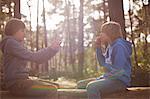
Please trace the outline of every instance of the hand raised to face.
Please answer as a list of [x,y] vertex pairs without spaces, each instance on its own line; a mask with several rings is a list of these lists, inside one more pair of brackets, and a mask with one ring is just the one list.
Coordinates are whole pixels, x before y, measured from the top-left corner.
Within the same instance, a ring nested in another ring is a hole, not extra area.
[[98,46],[99,45],[101,44],[101,37],[99,36],[97,36],[95,42]]
[[100,33],[100,35],[96,37],[95,44],[96,47],[100,47],[104,45],[107,45],[110,40],[108,36],[106,36],[108,35],[104,33]]

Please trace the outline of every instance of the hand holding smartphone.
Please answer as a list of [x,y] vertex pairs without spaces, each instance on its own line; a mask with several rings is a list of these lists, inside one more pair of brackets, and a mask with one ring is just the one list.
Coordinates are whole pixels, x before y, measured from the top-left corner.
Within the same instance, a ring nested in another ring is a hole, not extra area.
[[58,50],[60,47],[60,43],[61,45],[62,39],[58,36],[54,38],[51,43],[51,48],[55,50]]

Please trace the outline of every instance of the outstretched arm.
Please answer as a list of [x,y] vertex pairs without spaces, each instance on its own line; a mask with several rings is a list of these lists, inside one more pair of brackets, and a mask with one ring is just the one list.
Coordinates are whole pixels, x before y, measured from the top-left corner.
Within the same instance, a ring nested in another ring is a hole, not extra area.
[[8,39],[8,40],[6,44],[6,48],[5,48],[7,53],[8,53],[19,58],[21,58],[25,60],[32,61],[39,63],[41,63],[45,62],[55,55],[58,51],[59,48],[52,48],[54,47],[58,47],[56,46],[51,46],[40,50],[36,52],[32,52],[24,48],[20,43],[15,40],[11,39]]

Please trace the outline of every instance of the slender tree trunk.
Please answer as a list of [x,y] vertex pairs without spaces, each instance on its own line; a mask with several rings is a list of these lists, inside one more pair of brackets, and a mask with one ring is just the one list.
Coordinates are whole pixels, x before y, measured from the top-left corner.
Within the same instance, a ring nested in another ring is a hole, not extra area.
[[76,30],[76,23],[75,12],[76,14],[75,9],[75,5],[73,5],[73,31],[71,37],[72,35],[71,42],[72,47],[71,45],[72,58],[71,62],[72,64],[72,68],[74,71],[74,75],[78,74],[77,73],[75,65],[75,49],[77,48],[74,48],[75,44],[75,40]]
[[72,48],[73,46],[72,45],[73,39],[71,38],[75,35],[72,35],[72,32],[70,30],[71,25],[70,22],[70,6],[71,6],[69,1],[67,1],[67,12],[66,10],[67,16],[66,15],[67,19],[67,28],[68,40],[69,48],[68,46],[69,54],[69,65],[71,65],[73,73],[75,70],[75,68],[73,62],[72,64],[73,60],[73,53]]
[[61,59],[62,61],[62,49],[60,47],[60,49],[59,53],[60,51],[59,56],[59,60],[58,64],[59,68],[58,66],[58,71],[61,71],[62,64]]
[[32,40],[32,36],[33,36],[32,32],[31,28],[32,30],[31,23],[31,7],[30,2],[32,1],[29,0],[28,3],[29,10],[30,18],[29,26],[30,34],[30,44],[32,52],[33,50],[33,45],[32,42],[33,44]]
[[[37,2],[37,24],[36,37],[36,51],[40,50],[39,49],[39,23],[38,25],[39,21],[39,15],[38,17],[39,13],[39,0]],[[36,71],[39,71],[39,66],[40,65],[36,64]]]
[[[29,25],[30,35],[29,39],[30,37],[30,43],[31,51],[33,51],[33,36],[32,32],[31,28],[32,30],[31,21],[31,14],[32,16],[31,11],[31,7],[30,2],[32,1],[29,0],[27,3],[29,8],[30,20]],[[33,62],[30,62],[31,68],[33,68],[33,64],[34,66]]]
[[[65,34],[66,32],[65,36],[64,49],[64,67],[66,71],[67,74],[68,71],[68,67],[67,69],[68,61],[68,36],[67,38],[68,34],[66,27],[66,23],[65,25]],[[65,10],[65,15],[67,12],[67,0],[65,0],[66,7]],[[67,24],[67,17],[65,17],[65,21]]]
[[[67,44],[68,44],[68,51],[69,51],[69,61],[72,60],[72,57],[71,57],[71,34],[70,34],[70,5],[69,5],[69,1],[67,0],[67,2],[66,2],[66,7],[67,9],[66,9],[66,13],[67,15],[66,15],[66,21],[67,21],[66,27],[67,27],[67,32],[66,33],[67,33]],[[69,63],[70,63],[70,62]]]
[[130,23],[131,27],[130,25],[131,33],[131,38],[133,46],[134,54],[135,63],[136,67],[138,67],[138,63],[137,56],[136,49],[134,41],[134,35],[132,27],[133,27],[133,24],[131,16],[132,14],[130,2],[129,3],[129,17]]
[[45,39],[45,47],[47,47],[47,36],[46,25],[45,12],[45,7],[44,0],[43,1],[43,19],[44,27]]
[[39,43],[38,45],[39,41],[39,23],[38,25],[39,21],[39,15],[38,17],[39,13],[39,0],[37,2],[37,25],[36,29],[37,27],[36,34],[36,49],[38,52],[39,49],[39,45],[38,47]]
[[106,14],[107,10],[106,5],[106,0],[103,0],[103,5],[104,17],[104,22],[108,21],[107,20],[107,16]]
[[11,7],[12,9],[11,5],[11,1],[8,2],[9,14],[10,19],[12,16]]
[[0,0],[0,14],[2,11],[2,1]]
[[123,0],[108,0],[109,14],[111,22],[112,21],[118,22],[121,26],[122,28],[123,37],[126,38],[125,23],[124,15],[123,4]]
[[14,11],[14,18],[16,18],[21,19],[20,6],[20,0],[13,0],[15,4]]
[[[45,33],[44,37],[45,43],[45,47],[47,47],[47,34],[46,25],[45,12],[45,7],[44,0],[43,1],[43,17],[44,29],[44,35]],[[45,69],[45,73],[46,72],[50,71],[48,69],[48,60],[45,64],[44,68],[45,67],[44,71]]]
[[83,42],[84,35],[83,30],[84,26],[83,21],[83,6],[84,0],[80,0],[80,6],[79,19],[79,31],[78,40],[79,38],[78,47],[79,45],[78,50],[78,65],[79,63],[78,72],[80,73],[78,73],[81,78],[83,75],[84,61],[84,40]]
[[[2,37],[0,39],[1,41],[3,37],[2,29],[0,26],[0,34]],[[0,1],[0,13],[2,13],[2,1]],[[3,21],[4,20],[0,20],[0,25],[3,26],[4,26]]]
[[145,14],[144,20],[146,20],[145,23],[146,26],[145,27],[144,32],[145,36],[145,40],[144,51],[147,53],[144,53],[144,57],[147,59],[148,54],[147,56],[148,48],[148,44],[147,37],[149,32],[150,34],[150,12],[149,7],[150,9],[150,4],[149,2],[146,6],[142,0],[143,6],[143,7]]

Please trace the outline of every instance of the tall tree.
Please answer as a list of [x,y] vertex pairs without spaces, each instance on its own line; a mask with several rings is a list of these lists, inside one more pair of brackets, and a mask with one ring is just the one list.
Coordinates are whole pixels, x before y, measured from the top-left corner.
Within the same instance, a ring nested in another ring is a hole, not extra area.
[[68,18],[67,14],[69,9],[68,8],[68,0],[65,0],[65,9],[64,14],[66,15],[65,18],[65,22],[64,20],[65,24],[64,22],[65,31],[65,35],[64,33],[65,37],[65,40],[63,48],[64,52],[64,67],[66,71],[67,74],[68,70],[68,67],[67,69],[68,63],[68,55],[69,57],[68,52],[68,32],[66,28],[67,28],[67,16]]
[[[45,47],[47,47],[47,34],[46,25],[45,12],[45,5],[44,0],[43,1],[43,18],[44,28],[44,32],[45,36],[44,34]],[[48,61],[46,62],[44,67],[45,67],[44,71],[47,72],[48,72]]]
[[[148,1],[148,4],[144,4],[144,1],[142,0],[142,3],[143,7],[141,8],[143,8],[145,13],[144,13],[143,17],[144,15],[144,19],[145,23],[144,26],[148,28],[143,28],[143,31],[145,35],[145,40],[144,38],[145,42],[144,51],[148,52],[148,44],[147,37],[150,32],[150,8],[149,10],[150,6],[150,1]],[[147,55],[145,52],[144,57],[147,57]],[[145,22],[145,20],[146,20],[146,21]]]
[[133,23],[132,16],[133,12],[131,8],[131,2],[130,1],[132,0],[129,0],[129,12],[128,10],[129,14],[130,25],[131,33],[131,40],[133,45],[134,57],[136,67],[138,67],[138,62],[137,57],[136,46],[134,40],[135,40],[134,36],[133,27]]
[[71,26],[70,19],[70,7],[71,5],[69,0],[67,0],[67,9],[66,14],[67,28],[67,34],[68,38],[67,36],[68,40],[67,38],[68,42],[67,41],[68,45],[69,57],[68,61],[69,59],[69,66],[70,64],[73,68],[74,71],[75,67],[74,69],[72,62],[73,58],[72,51],[72,34],[70,28],[71,27],[70,24]]
[[29,30],[31,35],[30,36],[30,42],[31,50],[34,50],[32,49],[33,47],[33,43],[32,36],[33,36],[32,32],[31,28],[32,30],[31,23],[31,14],[32,16],[31,11],[31,0],[29,0],[27,3],[27,4],[29,8],[30,21],[29,22]]
[[[31,52],[32,50],[33,52],[33,35],[31,23],[31,19],[32,15],[31,10],[31,0],[28,0],[27,4],[29,8],[30,21],[29,22],[29,29],[30,37],[29,35],[30,41]],[[31,66],[32,69],[34,64],[33,63],[33,62],[30,62]]]
[[83,6],[84,0],[80,0],[80,6],[79,19],[79,30],[78,41],[79,39],[78,46],[78,67],[79,65],[78,70],[79,74],[78,72],[79,76],[81,76],[82,78],[83,74],[84,62],[84,39],[83,41],[84,36],[83,29],[84,29],[83,18]]
[[14,17],[20,19],[21,19],[20,6],[20,0],[14,0],[15,5],[14,10]]
[[123,0],[108,0],[108,4],[109,12],[110,20],[117,22],[121,25],[122,29],[123,37],[126,38],[125,25],[124,13],[123,6]]
[[[37,2],[37,24],[36,37],[36,51],[40,50],[39,49],[39,0]],[[39,67],[37,63],[35,69],[34,67],[35,71],[39,71]]]
[[107,1],[105,0],[103,0],[103,6],[104,18],[105,23],[107,21],[107,17],[106,12],[107,14],[107,9],[106,5]]
[[75,16],[76,12],[75,9],[76,11],[75,6],[74,4],[72,9],[73,13],[73,23],[72,27],[74,27],[72,30],[72,31],[71,35],[72,33],[71,38],[71,52],[72,56],[70,57],[72,57],[71,62],[73,71],[76,76],[77,70],[76,72],[75,61],[75,53],[76,47],[73,47],[77,44],[75,43],[76,29],[76,25],[77,27],[76,22],[76,17]]
[[45,47],[47,47],[47,36],[46,25],[45,12],[45,5],[44,0],[43,1],[43,20],[44,26],[44,30],[45,36],[44,34],[45,43]]
[[38,42],[39,44],[39,0],[37,2],[37,24],[36,37],[36,48],[37,52],[39,48],[38,44],[39,46]]

